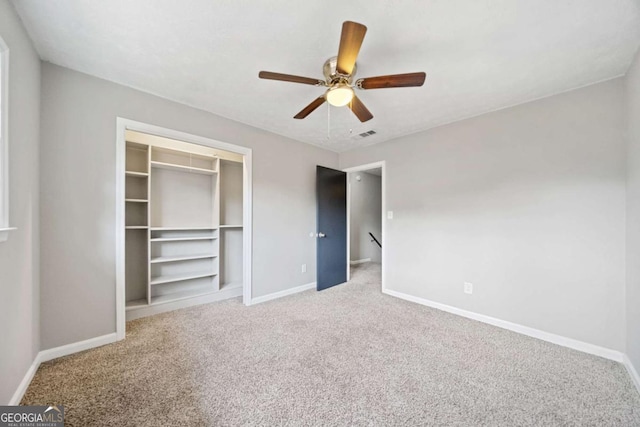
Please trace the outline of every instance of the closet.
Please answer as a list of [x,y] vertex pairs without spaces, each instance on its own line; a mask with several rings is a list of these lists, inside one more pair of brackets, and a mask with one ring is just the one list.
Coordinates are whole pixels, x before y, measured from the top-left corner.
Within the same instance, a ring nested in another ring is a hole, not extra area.
[[130,320],[182,307],[234,297],[242,296],[243,223],[243,156],[230,152],[127,130],[126,137],[125,207],[125,279],[126,319]]

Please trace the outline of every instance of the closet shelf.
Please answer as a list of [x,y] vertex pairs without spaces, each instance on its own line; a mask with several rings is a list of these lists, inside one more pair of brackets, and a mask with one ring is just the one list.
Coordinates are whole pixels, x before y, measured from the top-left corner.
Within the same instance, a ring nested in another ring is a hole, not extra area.
[[170,170],[178,171],[195,173],[208,175],[212,175],[217,174],[217,171],[206,169],[175,164],[161,162],[155,161],[150,161],[151,167]]
[[148,177],[149,175],[149,174],[145,172],[127,171],[125,173],[126,176],[135,177]]
[[177,301],[194,297],[207,295],[212,294],[218,291],[204,290],[199,289],[197,290],[190,290],[184,291],[163,295],[151,297],[151,305],[155,305]]
[[203,259],[216,258],[218,255],[210,254],[193,254],[195,255],[173,256],[160,257],[152,258],[149,262],[153,264],[158,263],[164,263],[184,261]]
[[124,202],[137,203],[148,203],[148,200],[144,199],[137,199],[129,198],[124,200],[126,201]]
[[157,285],[188,280],[201,278],[212,277],[217,275],[217,273],[210,271],[205,271],[205,272],[183,273],[185,274],[160,276],[152,278],[149,285]]
[[147,298],[129,301],[126,302],[126,310],[129,310],[144,307],[148,305],[147,299],[145,299]]
[[149,240],[152,242],[162,242],[183,241],[206,240],[214,240],[218,238],[214,236],[186,236],[184,237],[169,237],[153,238]]
[[211,227],[151,227],[152,232],[153,231],[181,231],[200,230],[215,230],[218,228],[213,226]]
[[243,287],[243,283],[241,282],[228,282],[230,283],[225,283],[220,285],[220,289],[223,290],[225,290],[237,288],[241,288]]

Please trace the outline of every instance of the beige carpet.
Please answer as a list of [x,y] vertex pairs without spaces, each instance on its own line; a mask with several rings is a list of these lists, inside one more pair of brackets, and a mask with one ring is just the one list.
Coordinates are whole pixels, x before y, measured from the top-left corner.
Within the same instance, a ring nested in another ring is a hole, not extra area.
[[622,365],[381,294],[378,264],[365,264],[355,269],[351,283],[318,293],[311,291],[246,308],[238,299],[176,311],[128,323],[127,340],[42,364],[21,404],[64,404],[68,425],[79,426],[234,426],[238,425],[295,426],[361,425],[542,426],[640,426],[640,398]]

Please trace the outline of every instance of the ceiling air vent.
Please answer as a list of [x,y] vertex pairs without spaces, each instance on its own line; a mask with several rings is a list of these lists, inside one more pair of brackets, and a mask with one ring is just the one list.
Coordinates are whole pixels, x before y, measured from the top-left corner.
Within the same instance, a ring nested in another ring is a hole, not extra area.
[[376,131],[374,130],[369,130],[369,131],[361,133],[357,135],[356,136],[357,139],[365,138],[376,134]]

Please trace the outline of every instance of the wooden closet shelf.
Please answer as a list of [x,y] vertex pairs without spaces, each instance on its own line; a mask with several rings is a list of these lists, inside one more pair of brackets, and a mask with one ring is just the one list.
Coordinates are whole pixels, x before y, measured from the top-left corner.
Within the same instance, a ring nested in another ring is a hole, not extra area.
[[149,175],[149,174],[145,172],[127,171],[125,173],[126,176],[135,177],[148,177]]
[[168,283],[183,281],[201,278],[212,277],[218,274],[210,270],[205,272],[187,273],[184,274],[160,276],[152,278],[150,282],[151,285],[158,285]]
[[129,301],[126,302],[126,310],[129,310],[144,307],[148,305],[147,299],[145,299],[147,298]]
[[208,175],[212,175],[217,174],[217,171],[212,170],[182,165],[176,164],[167,163],[155,161],[150,161],[151,167],[170,170],[195,173]]
[[158,263],[164,263],[184,261],[204,259],[215,258],[217,257],[217,255],[211,254],[196,254],[192,255],[174,256],[156,257],[151,259],[149,262],[153,264]]
[[201,230],[215,230],[219,227],[214,226],[208,227],[156,227],[152,226],[151,229],[153,231],[180,231]]
[[155,305],[177,301],[194,297],[208,295],[218,291],[212,290],[203,290],[199,289],[197,290],[190,290],[184,291],[163,295],[151,297],[151,305]]
[[169,237],[153,238],[149,240],[152,242],[165,242],[184,241],[207,240],[214,240],[218,238],[214,236],[185,236],[183,237]]

